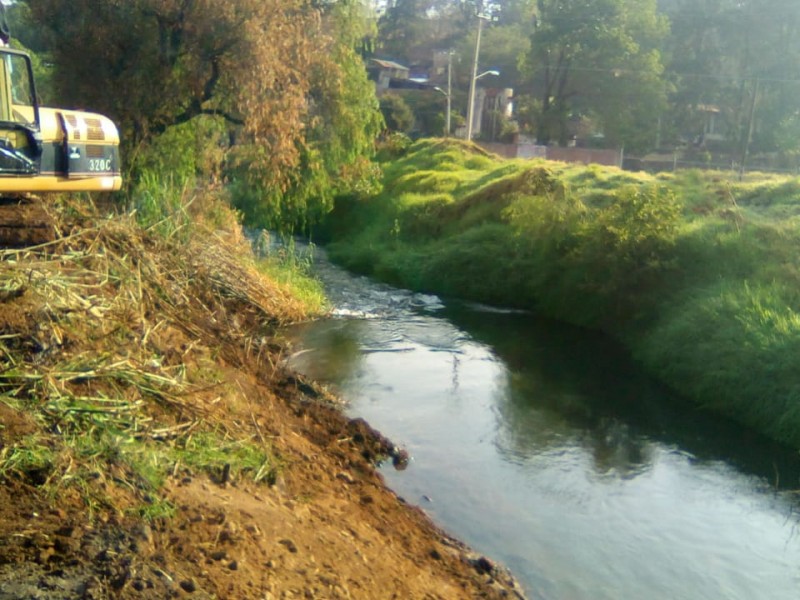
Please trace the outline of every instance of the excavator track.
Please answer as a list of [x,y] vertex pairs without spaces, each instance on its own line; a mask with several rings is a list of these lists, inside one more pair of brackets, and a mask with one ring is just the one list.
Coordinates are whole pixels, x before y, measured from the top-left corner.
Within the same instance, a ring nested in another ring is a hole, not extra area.
[[0,196],[0,248],[20,248],[34,246],[55,240],[56,234],[53,220],[47,210],[45,202],[41,197],[29,194],[15,196]]

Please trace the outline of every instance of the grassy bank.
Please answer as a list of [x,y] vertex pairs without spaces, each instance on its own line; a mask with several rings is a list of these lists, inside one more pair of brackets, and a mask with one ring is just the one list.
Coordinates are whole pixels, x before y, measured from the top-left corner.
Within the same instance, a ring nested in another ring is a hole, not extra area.
[[800,181],[754,174],[741,183],[728,174],[687,172],[654,176],[595,166],[583,167],[540,161],[504,161],[458,142],[427,140],[414,144],[408,152],[384,163],[384,192],[373,199],[341,201],[322,231],[332,258],[348,267],[414,289],[534,310],[549,316],[604,331],[623,341],[649,371],[685,396],[794,446],[800,448],[800,372],[797,368],[800,340]]

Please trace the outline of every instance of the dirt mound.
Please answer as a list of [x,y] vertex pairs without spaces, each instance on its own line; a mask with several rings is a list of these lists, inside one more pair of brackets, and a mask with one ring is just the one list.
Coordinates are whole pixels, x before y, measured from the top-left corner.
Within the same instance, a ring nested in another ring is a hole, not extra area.
[[151,236],[121,217],[103,221],[71,212],[71,220],[56,214],[55,227],[64,237],[36,249],[0,250],[0,599],[199,598],[499,598],[522,597],[511,577],[484,557],[477,556],[432,525],[425,515],[388,491],[375,468],[376,461],[391,460],[402,469],[406,456],[362,420],[347,420],[337,408],[337,401],[318,385],[281,369],[282,349],[273,336],[274,325],[302,317],[300,309],[282,288],[260,277],[247,258],[245,247],[218,233],[200,232],[167,240]]
[[0,248],[13,248],[28,247],[53,241],[56,235],[53,219],[46,209],[46,205],[41,199],[33,197],[23,197],[19,198],[0,198]]

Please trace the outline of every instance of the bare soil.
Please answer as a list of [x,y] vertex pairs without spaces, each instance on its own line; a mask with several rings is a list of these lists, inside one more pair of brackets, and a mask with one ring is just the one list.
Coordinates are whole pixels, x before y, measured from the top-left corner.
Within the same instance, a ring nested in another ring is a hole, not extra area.
[[0,247],[24,247],[36,245],[54,240],[56,234],[53,220],[47,210],[45,203],[36,198],[25,196],[21,196],[17,198],[6,198],[0,197]]
[[[68,464],[55,471],[0,477],[0,600],[11,599],[195,598],[256,599],[299,598],[338,599],[392,599],[523,598],[521,590],[506,570],[477,554],[435,526],[420,509],[409,505],[387,488],[375,466],[379,460],[393,460],[402,468],[406,457],[364,421],[347,419],[337,407],[337,401],[319,386],[279,367],[281,348],[272,338],[256,352],[244,336],[221,335],[221,326],[249,327],[243,312],[210,318],[208,311],[168,319],[149,306],[146,318],[165,325],[151,328],[140,342],[167,363],[183,360],[188,371],[213,368],[222,384],[184,399],[185,407],[202,407],[203,423],[267,445],[280,460],[278,475],[268,485],[222,471],[214,476],[176,464],[159,492],[175,506],[175,516],[145,520],[129,509],[142,500],[139,492],[124,485],[112,465],[87,477],[93,495],[104,494],[101,507],[88,505],[86,489],[54,485],[54,478],[67,478],[81,469],[79,464]],[[0,338],[13,339],[32,362],[52,361],[57,353],[108,352],[102,336],[70,340],[47,346],[41,327],[43,307],[31,290],[12,287],[0,293]],[[0,388],[0,458],[34,434],[57,442],[60,430],[4,398]],[[154,411],[172,427],[187,423],[187,411]],[[32,207],[5,205],[4,218],[15,209],[24,220]],[[112,289],[92,289],[96,295],[117,293]]]

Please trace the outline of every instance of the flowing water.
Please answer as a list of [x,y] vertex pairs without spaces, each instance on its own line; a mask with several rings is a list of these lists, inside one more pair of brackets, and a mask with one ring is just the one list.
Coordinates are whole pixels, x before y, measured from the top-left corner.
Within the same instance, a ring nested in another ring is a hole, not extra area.
[[800,464],[798,454],[732,424],[693,409],[644,376],[619,348],[600,336],[521,313],[457,303],[386,287],[336,269],[318,257],[315,264],[335,307],[332,317],[287,331],[296,348],[289,364],[312,377],[330,383],[348,402],[347,413],[364,418],[414,457],[407,471],[384,467],[383,472],[388,484],[409,502],[419,505],[442,526],[477,550],[511,568],[533,600],[795,600],[800,597],[800,496]]

